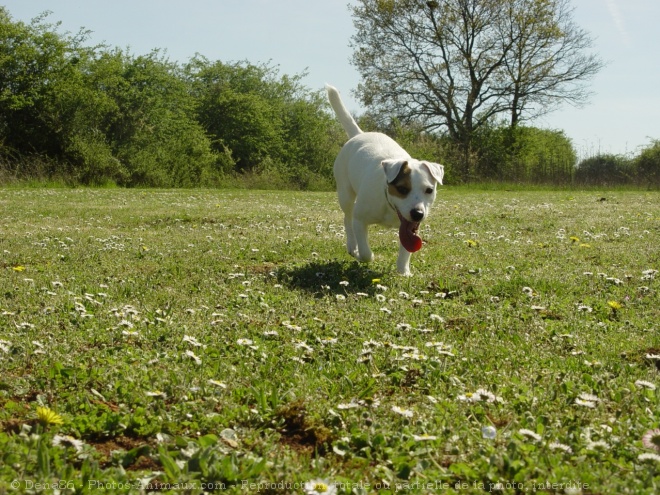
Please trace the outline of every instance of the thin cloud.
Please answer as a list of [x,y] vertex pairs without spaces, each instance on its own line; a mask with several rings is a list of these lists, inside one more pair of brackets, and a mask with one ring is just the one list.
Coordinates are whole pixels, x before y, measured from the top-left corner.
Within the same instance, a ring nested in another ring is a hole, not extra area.
[[624,44],[629,47],[632,45],[631,39],[629,34],[626,28],[623,16],[615,0],[606,0],[607,8],[610,15],[619,33]]

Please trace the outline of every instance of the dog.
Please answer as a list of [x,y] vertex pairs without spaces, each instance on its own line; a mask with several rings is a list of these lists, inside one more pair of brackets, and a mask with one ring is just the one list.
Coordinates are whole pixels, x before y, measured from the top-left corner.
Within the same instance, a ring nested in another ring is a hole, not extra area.
[[368,242],[368,225],[378,224],[390,227],[398,227],[400,244],[396,270],[402,275],[410,277],[410,258],[412,253],[422,248],[422,240],[418,234],[420,223],[428,216],[436,195],[437,184],[443,185],[444,165],[414,159],[391,138],[381,133],[362,131],[345,107],[336,88],[326,85],[329,102],[349,138],[336,157],[333,170],[336,181],[338,198],[343,213],[348,253],[361,262],[373,262],[374,256]]

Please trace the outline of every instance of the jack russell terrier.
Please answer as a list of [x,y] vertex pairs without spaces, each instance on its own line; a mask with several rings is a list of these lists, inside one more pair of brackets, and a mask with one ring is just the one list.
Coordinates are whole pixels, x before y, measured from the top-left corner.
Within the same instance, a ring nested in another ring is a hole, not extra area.
[[334,163],[334,175],[336,180],[338,199],[343,212],[348,252],[359,261],[368,262],[373,261],[374,256],[368,242],[368,225],[375,224],[399,228],[400,247],[397,262],[397,271],[404,276],[410,276],[410,255],[422,248],[422,240],[418,234],[419,225],[428,215],[436,194],[436,184],[442,185],[444,167],[439,164],[414,159],[392,139],[381,133],[362,131],[345,107],[336,88],[326,85],[329,101],[337,117],[349,138],[340,151]]

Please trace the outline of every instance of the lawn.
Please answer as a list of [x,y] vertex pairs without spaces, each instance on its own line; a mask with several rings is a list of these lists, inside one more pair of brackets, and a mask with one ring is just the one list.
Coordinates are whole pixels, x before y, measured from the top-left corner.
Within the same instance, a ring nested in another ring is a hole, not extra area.
[[133,493],[158,490],[175,494],[222,490],[237,493],[516,493],[651,494],[660,491],[660,348],[660,193],[617,191],[487,191],[441,188],[429,221],[423,225],[424,248],[412,256],[412,278],[396,275],[397,232],[373,227],[370,232],[376,262],[360,265],[345,253],[342,219],[334,194],[218,190],[29,189],[0,189],[0,493]]

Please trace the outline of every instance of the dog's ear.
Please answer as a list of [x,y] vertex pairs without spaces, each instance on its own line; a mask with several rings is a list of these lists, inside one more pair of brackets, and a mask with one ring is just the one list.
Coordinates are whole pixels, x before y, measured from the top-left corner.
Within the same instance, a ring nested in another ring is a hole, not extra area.
[[381,162],[385,172],[386,178],[388,183],[392,183],[396,179],[400,172],[402,168],[408,164],[407,160],[403,159],[386,159]]
[[435,180],[435,181],[441,185],[443,184],[444,170],[443,165],[435,163],[429,162],[422,162],[422,165],[426,167],[430,174]]

